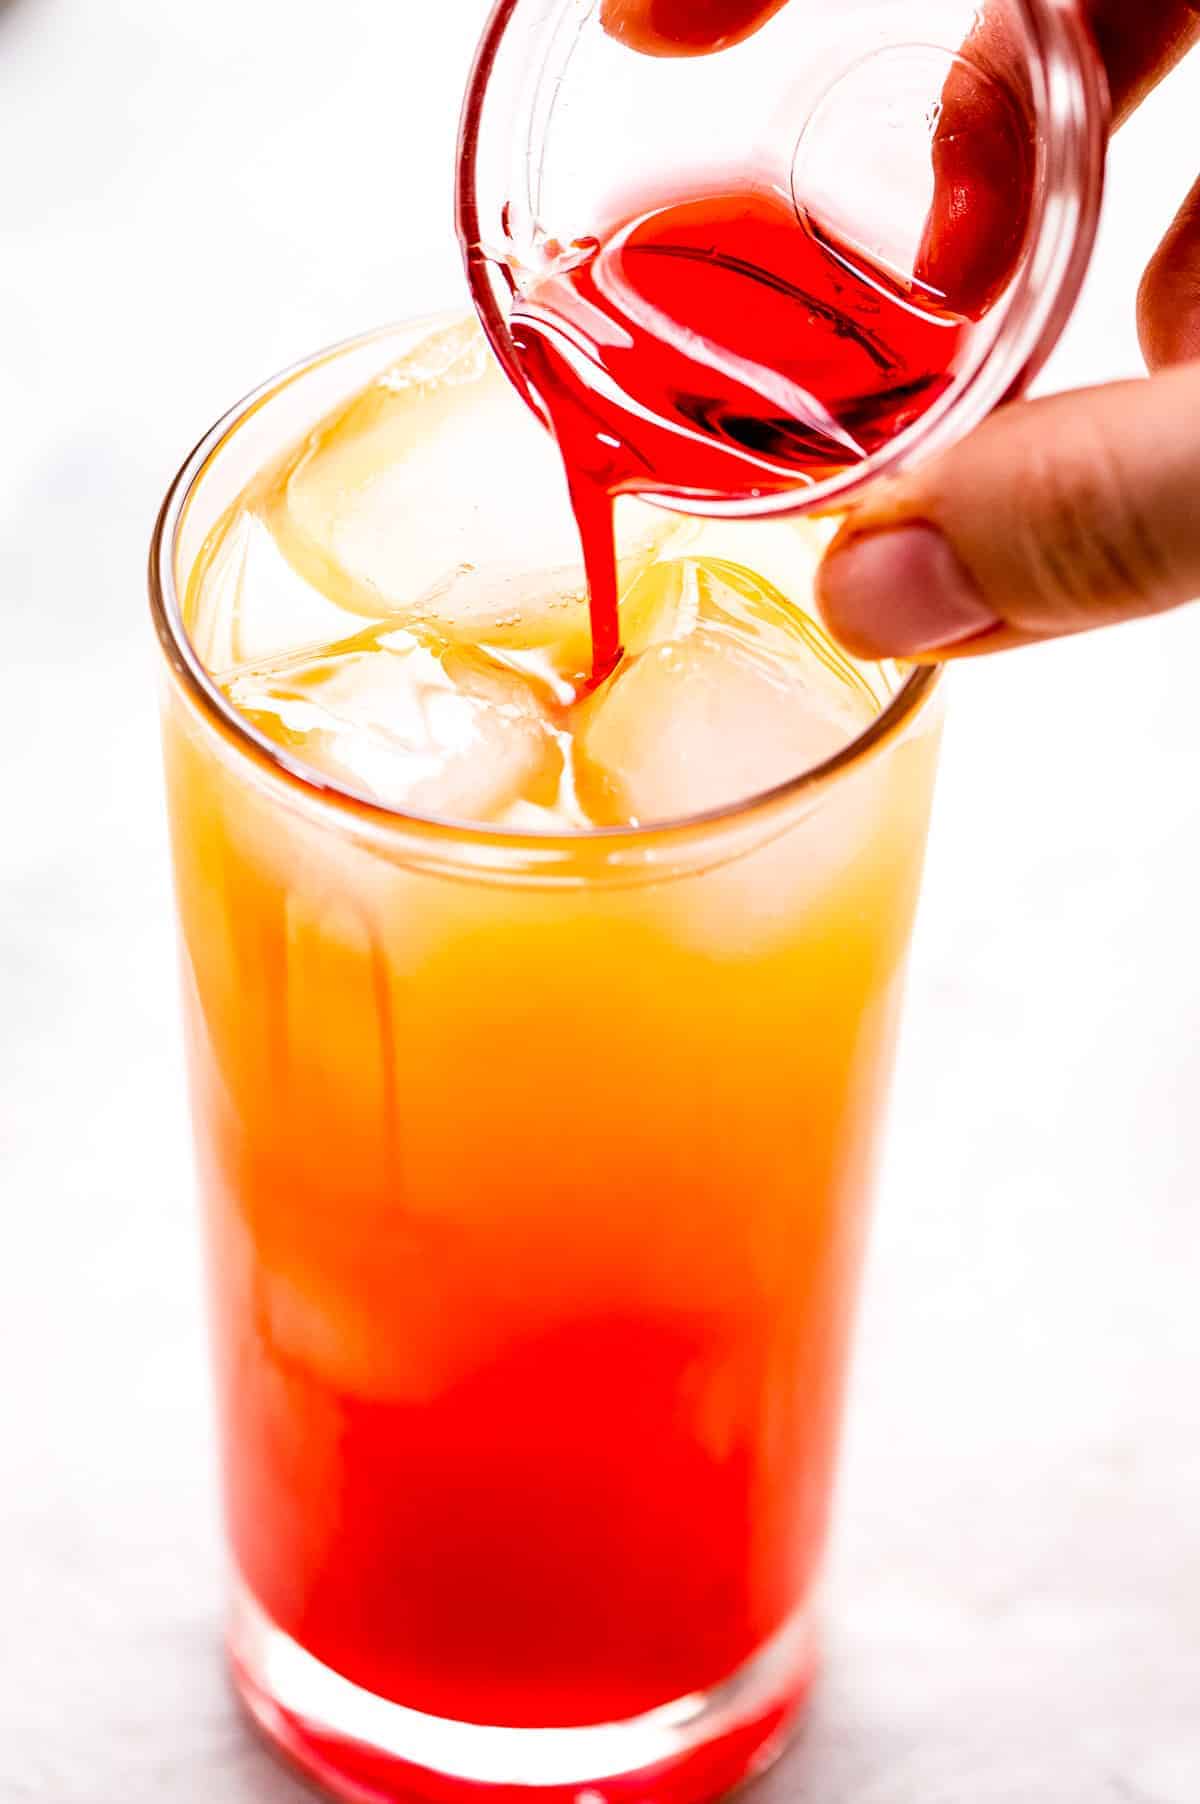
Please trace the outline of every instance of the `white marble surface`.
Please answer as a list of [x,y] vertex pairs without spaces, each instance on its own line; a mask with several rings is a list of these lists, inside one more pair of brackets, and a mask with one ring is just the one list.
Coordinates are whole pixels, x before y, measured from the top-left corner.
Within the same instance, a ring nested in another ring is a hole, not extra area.
[[[0,1467],[0,1801],[4,1804],[296,1804],[306,1794],[251,1741],[227,1697],[217,1649],[219,1561],[142,564],[154,506],[186,444],[245,386],[319,342],[456,294],[447,162],[459,85],[484,0],[443,0],[422,26],[413,7],[352,0],[313,10],[279,0],[9,0],[0,6],[0,760],[0,1186],[7,1223],[0,1281],[4,1390]],[[805,1739],[758,1795],[760,1804],[1194,1804],[1200,1793],[1200,1045],[1199,610],[1189,615],[962,673],[956,691],[864,1327],[832,1580],[830,1666]],[[1097,274],[1055,370],[1063,382],[1136,369],[1129,305],[1136,269],[1193,175],[1200,69],[1184,73],[1119,148]]]

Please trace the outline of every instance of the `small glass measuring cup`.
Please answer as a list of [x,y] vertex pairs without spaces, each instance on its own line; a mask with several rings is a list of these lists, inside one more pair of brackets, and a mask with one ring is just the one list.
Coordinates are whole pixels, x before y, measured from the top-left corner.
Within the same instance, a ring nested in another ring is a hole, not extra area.
[[544,421],[547,409],[531,385],[510,328],[512,312],[536,285],[654,191],[697,194],[745,176],[786,199],[800,229],[832,236],[871,276],[964,316],[969,325],[945,387],[928,409],[866,455],[817,478],[736,493],[694,493],[663,483],[650,497],[684,512],[746,516],[843,506],[865,483],[959,440],[1000,402],[1026,387],[1053,346],[1073,306],[1090,256],[1100,202],[1108,106],[1103,71],[1075,0],[904,0],[789,0],[757,32],[710,55],[644,55],[619,24],[632,0],[499,0],[483,36],[464,105],[459,164],[458,225],[473,295],[489,339],[511,379]]

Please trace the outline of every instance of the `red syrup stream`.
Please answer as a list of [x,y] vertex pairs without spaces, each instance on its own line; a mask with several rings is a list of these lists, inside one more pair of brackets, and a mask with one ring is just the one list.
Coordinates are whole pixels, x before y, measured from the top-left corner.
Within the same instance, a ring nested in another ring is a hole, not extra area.
[[915,286],[906,288],[798,219],[789,201],[772,191],[750,189],[689,200],[646,212],[599,238],[583,242],[516,298],[510,329],[525,378],[542,405],[561,450],[584,551],[593,632],[593,688],[614,669],[621,655],[613,508],[617,495],[641,492],[723,500],[800,489],[861,462],[920,418],[948,387],[970,323]]

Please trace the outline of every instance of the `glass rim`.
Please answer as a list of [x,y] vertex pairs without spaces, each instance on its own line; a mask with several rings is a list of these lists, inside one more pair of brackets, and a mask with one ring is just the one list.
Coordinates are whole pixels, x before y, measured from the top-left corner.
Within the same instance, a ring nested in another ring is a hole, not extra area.
[[[960,441],[1003,402],[1024,390],[1044,365],[1073,309],[1089,265],[1098,226],[1104,184],[1105,144],[1111,111],[1106,75],[1076,0],[1012,0],[1034,52],[1029,64],[1038,123],[1046,145],[1047,177],[1032,214],[1027,251],[1003,301],[1004,312],[993,340],[982,346],[947,389],[915,423],[856,464],[812,484],[762,494],[698,500],[669,492],[642,497],[679,514],[750,519],[848,506],[869,485],[915,467]],[[504,282],[486,251],[477,180],[491,77],[526,0],[495,0],[477,48],[460,118],[456,202],[458,237],[469,286],[491,347],[519,393],[544,425],[544,416],[511,343],[503,297]],[[548,35],[574,0],[542,0],[542,31]]]
[[352,784],[339,782],[291,753],[253,725],[226,697],[195,649],[185,623],[176,570],[180,533],[190,504],[204,475],[242,425],[292,382],[347,353],[393,337],[420,322],[400,320],[353,335],[297,361],[261,383],[223,413],[195,445],[170,484],[152,531],[148,569],[150,609],[156,635],[170,672],[203,717],[254,764],[316,801],[348,810],[378,828],[406,830],[508,851],[672,842],[773,812],[800,798],[816,797],[900,735],[938,686],[944,669],[939,663],[913,666],[896,692],[865,729],[828,758],[774,784],[732,802],[661,821],[571,829],[504,827],[393,807]]

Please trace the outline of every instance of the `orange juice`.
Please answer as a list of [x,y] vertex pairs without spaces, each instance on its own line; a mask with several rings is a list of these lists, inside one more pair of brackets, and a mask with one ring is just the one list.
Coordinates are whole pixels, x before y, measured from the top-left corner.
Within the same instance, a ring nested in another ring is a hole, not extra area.
[[[806,611],[823,530],[803,522],[687,525],[623,501],[620,528],[623,664],[591,688],[587,604],[552,449],[495,372],[473,327],[377,337],[305,369],[241,411],[195,461],[167,514],[160,620],[173,665],[164,715],[195,1118],[210,1260],[225,1496],[242,1613],[331,1699],[367,1699],[392,1741],[284,1694],[240,1651],[243,1685],[269,1730],[348,1797],[444,1792],[472,1780],[523,1793],[522,1763],[496,1770],[447,1761],[440,1788],[403,1741],[406,1724],[481,1726],[582,1751],[560,1796],[605,1797],[654,1759],[610,1754],[586,1771],[588,1735],[653,1753],[664,1724],[659,1781],[634,1796],[705,1796],[744,1770],[803,1693],[811,1603],[828,1517],[853,1303],[912,915],[918,891],[939,721],[933,679],[853,665]],[[729,1755],[669,1789],[665,1774],[710,1742]]]

